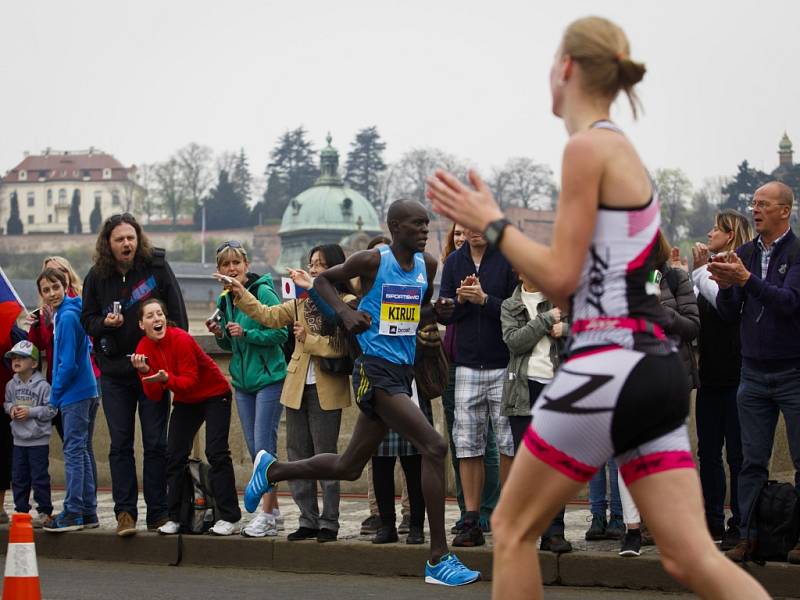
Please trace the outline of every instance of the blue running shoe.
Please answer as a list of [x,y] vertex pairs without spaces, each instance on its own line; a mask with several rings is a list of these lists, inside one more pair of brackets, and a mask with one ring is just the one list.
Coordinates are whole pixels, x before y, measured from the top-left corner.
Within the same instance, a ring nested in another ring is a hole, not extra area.
[[244,501],[245,509],[250,513],[255,512],[258,507],[258,503],[263,495],[271,491],[272,486],[267,479],[267,470],[277,459],[265,450],[260,450],[254,461],[253,473],[246,487],[244,495]]
[[43,524],[43,531],[60,533],[63,532],[83,530],[84,524],[82,515],[70,513],[63,511],[47,522]]
[[448,586],[458,586],[470,584],[480,579],[480,572],[468,569],[454,554],[449,553],[440,559],[439,563],[433,566],[427,561],[425,572],[425,582],[427,583]]

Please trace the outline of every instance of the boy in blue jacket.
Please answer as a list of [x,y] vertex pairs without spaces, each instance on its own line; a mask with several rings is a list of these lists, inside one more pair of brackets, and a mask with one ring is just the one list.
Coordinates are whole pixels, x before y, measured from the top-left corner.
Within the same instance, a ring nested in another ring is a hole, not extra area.
[[56,269],[47,268],[38,276],[37,283],[42,297],[52,306],[57,306],[54,321],[54,341],[51,404],[61,411],[64,435],[63,440],[66,492],[63,511],[43,526],[46,531],[57,532],[73,531],[97,525],[96,504],[96,488],[88,446],[92,409],[97,399],[97,386],[90,360],[90,342],[80,322],[82,301],[80,297],[66,297],[65,291],[67,283],[64,274]]

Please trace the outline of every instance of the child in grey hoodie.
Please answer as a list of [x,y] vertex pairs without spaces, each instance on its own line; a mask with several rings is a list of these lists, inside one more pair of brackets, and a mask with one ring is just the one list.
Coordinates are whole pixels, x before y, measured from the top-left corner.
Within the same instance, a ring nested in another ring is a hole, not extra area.
[[34,526],[40,527],[49,519],[53,509],[51,499],[49,468],[49,441],[52,427],[51,422],[57,411],[50,404],[50,385],[38,370],[39,350],[30,341],[20,341],[4,357],[10,360],[14,377],[6,384],[4,409],[11,419],[11,428],[14,441],[12,472],[12,487],[16,512],[29,513],[31,506],[29,500],[32,488],[39,516],[34,521]]

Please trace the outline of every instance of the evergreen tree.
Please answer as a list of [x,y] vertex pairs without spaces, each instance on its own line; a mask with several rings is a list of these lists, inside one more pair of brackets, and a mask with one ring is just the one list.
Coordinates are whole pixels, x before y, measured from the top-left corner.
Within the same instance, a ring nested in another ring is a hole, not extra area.
[[102,216],[101,211],[100,202],[99,198],[96,198],[94,207],[90,215],[90,227],[91,233],[98,233],[102,222]]
[[287,196],[286,187],[284,182],[278,174],[273,172],[269,176],[267,184],[262,200],[253,207],[252,218],[254,224],[262,224],[267,220],[281,219],[289,200]]
[[82,227],[80,211],[80,203],[81,201],[79,189],[74,189],[70,212],[68,219],[68,233],[73,234],[78,234],[82,233]]
[[250,212],[245,201],[235,190],[227,171],[223,169],[219,172],[217,185],[211,191],[205,202],[206,218],[206,228],[210,230],[242,228],[249,225]]
[[733,181],[723,188],[724,204],[724,208],[732,208],[746,214],[749,208],[749,204],[756,189],[771,179],[769,175],[757,169],[750,167],[747,160],[745,160],[737,166],[738,171]]
[[[264,203],[263,212],[266,218],[280,218],[288,205],[290,200],[313,184],[319,175],[319,170],[316,163],[315,154],[310,141],[306,139],[306,132],[302,126],[282,134],[270,154],[271,160],[265,171],[269,181],[273,181],[275,185],[268,185],[263,198]],[[280,184],[274,179],[273,174],[280,180]]]
[[386,145],[381,139],[376,127],[372,126],[361,130],[357,133],[347,157],[345,182],[355,190],[359,192],[379,211],[380,207],[380,174],[386,170],[387,166],[383,159],[383,155]]
[[248,205],[251,200],[252,176],[249,170],[248,160],[243,148],[236,157],[230,179],[231,183],[236,194]]
[[17,193],[15,190],[11,195],[10,200],[10,215],[7,222],[6,231],[8,235],[19,235],[23,233],[23,224],[19,215],[19,207]]

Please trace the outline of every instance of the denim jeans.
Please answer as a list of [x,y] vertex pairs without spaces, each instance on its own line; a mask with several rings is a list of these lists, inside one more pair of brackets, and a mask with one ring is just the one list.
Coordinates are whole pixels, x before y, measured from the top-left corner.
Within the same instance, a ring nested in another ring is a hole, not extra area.
[[135,418],[138,408],[143,447],[143,489],[147,510],[147,523],[151,526],[167,515],[166,478],[166,448],[167,426],[170,402],[168,393],[159,401],[152,401],[146,397],[138,380],[122,380],[101,375],[103,409],[108,425],[110,440],[109,463],[111,473],[115,515],[126,511],[137,521],[138,483],[134,454]]
[[697,393],[696,412],[699,472],[703,494],[707,524],[714,527],[724,527],[725,523],[724,503],[726,492],[726,482],[722,456],[722,449],[724,444],[729,469],[732,518],[732,523],[738,526],[741,521],[738,499],[738,479],[742,466],[742,445],[737,403],[737,386],[719,387],[700,386]]
[[[500,494],[499,469],[499,453],[493,429],[490,421],[488,426],[486,450],[484,456],[484,467],[485,479],[481,499],[480,516],[488,520],[497,504]],[[455,483],[457,499],[462,519],[464,517],[466,510],[460,479],[459,466],[452,435],[453,431],[455,402],[455,364],[450,364],[448,381],[442,396],[442,401],[448,434],[451,461],[455,475]]]
[[595,475],[589,482],[589,493],[590,509],[592,514],[605,515],[609,504],[607,500],[607,489],[606,464],[608,468],[608,480],[611,492],[610,497],[610,501],[611,515],[622,517],[623,513],[618,483],[618,469],[614,459],[610,459]]
[[30,494],[32,489],[38,513],[49,515],[53,512],[49,471],[49,444],[34,446],[13,446],[13,470],[12,485],[14,500],[14,511],[22,513],[30,512]]
[[795,471],[795,487],[800,493],[800,368],[773,373],[759,371],[743,366],[737,395],[737,399],[742,437],[743,462],[738,482],[738,492],[742,537],[754,535],[754,531],[747,532],[747,523],[752,506],[769,475],[769,462],[773,447],[774,436],[779,411],[784,414],[789,447]]
[[237,388],[235,394],[238,413],[246,443],[252,460],[254,460],[257,453],[262,449],[270,452],[273,456],[277,456],[277,435],[283,406],[280,402],[283,381],[264,387],[253,394]]
[[96,403],[96,398],[89,398],[60,408],[64,433],[63,447],[66,491],[64,502],[64,512],[81,516],[85,515],[96,514],[96,487],[92,471],[92,466],[88,449],[88,442],[90,423],[90,415],[92,408]]

